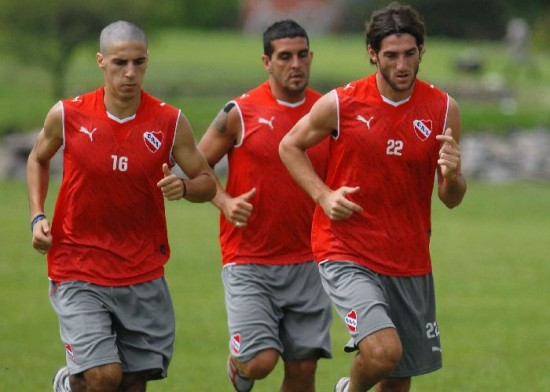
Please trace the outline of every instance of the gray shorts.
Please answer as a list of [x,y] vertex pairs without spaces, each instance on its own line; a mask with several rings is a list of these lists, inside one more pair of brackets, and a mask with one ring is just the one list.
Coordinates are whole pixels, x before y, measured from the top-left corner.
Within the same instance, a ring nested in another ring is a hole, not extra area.
[[442,367],[442,353],[438,326],[436,320],[434,286],[432,274],[409,277],[395,277],[380,275],[364,267],[351,262],[322,262],[319,268],[324,287],[331,298],[339,315],[344,321],[352,338],[345,348],[348,352],[356,350],[358,342],[367,336],[381,329],[391,327],[397,329],[403,349],[403,357],[391,376],[396,377],[409,377],[432,372]]
[[50,301],[59,318],[60,334],[66,350],[66,360],[71,374],[77,374],[94,367],[120,362],[124,373],[151,370],[150,380],[166,377],[169,364],[172,357],[175,333],[175,323],[172,303],[168,288],[163,277],[143,284],[119,287],[105,287],[79,281],[74,281],[59,283],[50,282]]
[[266,349],[276,349],[285,361],[292,360],[315,359],[322,357],[331,358],[330,334],[329,334],[332,317],[330,300],[322,287],[316,263],[312,261],[307,263],[274,266],[251,264],[240,265],[232,264],[223,267],[222,276],[225,289],[225,298],[230,336],[230,353],[240,361],[245,362],[251,359],[259,352]]

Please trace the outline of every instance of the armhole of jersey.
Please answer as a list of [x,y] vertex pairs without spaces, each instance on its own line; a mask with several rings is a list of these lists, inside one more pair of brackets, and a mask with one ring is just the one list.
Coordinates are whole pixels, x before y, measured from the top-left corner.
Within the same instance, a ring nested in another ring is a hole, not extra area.
[[340,118],[339,97],[336,91],[337,90],[332,90],[332,92],[335,96],[336,104],[337,126],[336,130],[331,131],[331,137],[335,140],[339,139],[340,133]]
[[443,129],[441,130],[441,134],[444,134],[447,127],[447,122],[449,113],[450,103],[450,98],[448,94],[446,94],[446,103],[445,118],[443,124]]
[[236,108],[237,108],[239,114],[241,125],[241,137],[239,142],[234,145],[234,148],[238,148],[242,146],[243,145],[246,133],[245,130],[245,125],[242,112],[241,111],[239,104],[235,101],[230,101],[234,103]]
[[65,147],[66,136],[65,133],[65,106],[62,100],[61,102],[60,100],[62,112],[62,148],[64,151]]
[[176,135],[179,123],[182,113],[181,109],[178,109],[178,112],[175,124],[175,128],[174,129],[172,142],[170,150],[169,161],[170,159],[170,165],[173,167],[177,164],[173,155],[173,147],[174,149]]

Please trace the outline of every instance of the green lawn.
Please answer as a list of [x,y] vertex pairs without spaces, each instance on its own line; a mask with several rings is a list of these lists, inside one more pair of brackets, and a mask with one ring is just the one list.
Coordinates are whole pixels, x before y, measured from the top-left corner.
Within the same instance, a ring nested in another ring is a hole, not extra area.
[[[533,59],[536,69],[517,69],[510,65],[510,58],[505,45],[499,42],[455,41],[428,37],[426,52],[422,59],[419,77],[444,89],[456,97],[462,109],[463,127],[466,131],[491,131],[504,132],[524,128],[529,129],[541,126],[550,127],[550,89],[550,53],[535,53]],[[238,32],[200,32],[176,30],[166,30],[150,33],[150,62],[145,84],[146,89],[170,103],[182,108],[192,122],[196,134],[199,138],[223,103],[233,97],[241,94],[266,79],[266,72],[261,62],[262,46],[260,35],[244,35]],[[7,52],[0,64],[0,77],[3,82],[0,92],[0,106],[11,110],[0,110],[0,136],[11,131],[24,131],[40,128],[48,110],[53,104],[50,76],[37,65],[17,62]],[[324,92],[375,71],[367,62],[363,35],[359,33],[353,35],[329,36],[311,36],[310,44],[314,54],[310,86]],[[72,96],[91,90],[102,83],[102,75],[95,63],[96,43],[82,46],[72,57],[67,75],[67,95]],[[481,89],[487,91],[509,90],[517,106],[514,112],[507,111],[501,99],[476,100],[462,92]],[[457,58],[478,52],[483,64],[482,71],[473,74],[458,71],[456,67]]]
[[[471,183],[463,204],[451,212],[436,202],[434,209],[432,249],[438,299],[438,317],[444,349],[444,367],[441,371],[414,379],[412,390],[416,392],[467,391],[545,391],[550,384],[547,355],[550,350],[550,314],[548,310],[550,265],[547,251],[550,226],[550,185],[528,183],[505,185]],[[177,331],[176,350],[168,380],[150,383],[149,391],[231,391],[225,375],[225,362],[228,352],[227,334],[217,238],[217,211],[209,204],[198,205],[185,202],[172,202],[166,204],[173,255],[166,271],[177,313]],[[1,249],[0,258],[0,310],[0,391],[32,392],[49,390],[52,373],[64,362],[64,350],[59,340],[55,315],[48,301],[44,258],[31,249],[25,188],[21,181],[0,182]],[[334,359],[320,361],[317,385],[320,392],[331,391],[336,380],[348,371],[351,357],[340,349],[347,340],[347,333],[340,319],[335,319],[332,330]],[[279,366],[275,373],[257,384],[256,392],[278,390],[281,375]],[[47,211],[51,214],[51,203],[56,193],[55,183],[51,191]]]

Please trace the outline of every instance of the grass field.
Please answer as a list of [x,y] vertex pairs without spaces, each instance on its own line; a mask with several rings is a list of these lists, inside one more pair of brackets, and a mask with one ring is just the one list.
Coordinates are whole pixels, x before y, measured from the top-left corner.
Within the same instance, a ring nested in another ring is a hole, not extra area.
[[[444,367],[441,371],[414,379],[412,390],[416,392],[492,391],[549,391],[550,314],[547,303],[550,297],[548,244],[550,229],[550,185],[526,183],[502,185],[471,183],[463,204],[455,210],[448,211],[437,202],[434,208],[432,249],[438,296],[438,317],[444,349]],[[177,313],[176,350],[168,379],[150,384],[149,392],[207,391],[231,391],[224,370],[228,349],[217,233],[217,212],[211,204],[195,205],[184,202],[166,204],[173,255],[166,271]],[[59,341],[56,318],[48,302],[45,260],[31,248],[25,188],[21,181],[0,182],[1,249],[0,258],[0,391],[37,392],[49,390],[52,373],[64,362],[64,350]],[[348,371],[351,357],[340,350],[347,339],[347,333],[340,319],[335,319],[332,329],[334,359],[321,361],[318,371],[317,391],[331,391],[335,381]],[[272,376],[256,384],[255,392],[270,392],[278,390],[281,374],[280,365]],[[56,187],[52,184],[47,211],[51,214]]]

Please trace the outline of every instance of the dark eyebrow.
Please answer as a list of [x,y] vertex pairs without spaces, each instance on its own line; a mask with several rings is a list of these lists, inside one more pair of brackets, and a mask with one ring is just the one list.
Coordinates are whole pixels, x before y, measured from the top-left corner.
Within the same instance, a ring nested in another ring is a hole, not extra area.
[[116,57],[112,59],[114,62],[135,62],[144,61],[147,59],[146,56],[142,56],[142,57],[132,59],[124,58],[116,58]]
[[[418,47],[414,46],[409,49],[402,51],[402,53],[408,53],[406,54],[412,53],[418,51]],[[383,50],[381,51],[385,54],[390,54],[394,55],[400,52],[401,51],[387,50]]]

